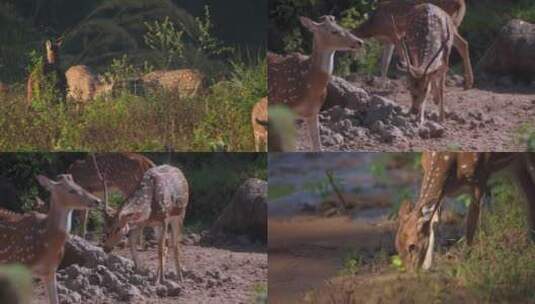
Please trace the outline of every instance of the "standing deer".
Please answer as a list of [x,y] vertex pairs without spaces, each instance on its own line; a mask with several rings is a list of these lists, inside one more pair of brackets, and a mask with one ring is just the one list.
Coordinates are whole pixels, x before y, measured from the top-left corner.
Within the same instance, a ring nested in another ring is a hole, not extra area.
[[165,90],[177,92],[180,97],[190,97],[195,96],[204,89],[204,84],[205,76],[200,71],[191,69],[181,69],[177,70],[160,70],[151,72],[143,76],[142,81],[145,87],[156,88],[162,88]]
[[258,102],[253,107],[251,116],[253,132],[255,144],[255,151],[258,152],[260,151],[260,145],[263,144],[267,149],[267,126],[262,125],[268,122],[268,104],[267,97],[264,97]]
[[[67,83],[65,75],[60,68],[60,62],[59,49],[62,43],[61,38],[53,42],[48,39],[45,43],[45,51],[46,55],[42,66],[34,69],[30,74],[27,81],[27,102],[30,106],[31,104],[36,92],[38,97],[44,86],[45,79],[53,75],[52,79],[56,81],[53,84],[55,91],[60,94],[60,99],[64,100],[66,96],[66,91]],[[39,74],[41,70],[43,74]]]
[[400,226],[397,231],[395,245],[398,253],[406,266],[410,269],[417,269],[422,268],[426,270],[431,267],[435,240],[435,226],[438,222],[441,203],[444,196],[453,196],[467,190],[472,196],[466,222],[466,239],[468,244],[472,243],[480,215],[481,198],[488,190],[488,179],[494,174],[506,168],[510,170],[526,200],[528,205],[531,236],[535,241],[535,154],[527,153],[514,153],[424,152],[422,159],[423,177],[419,198],[414,206],[409,202],[405,202],[401,207],[399,213]]
[[168,165],[162,165],[148,170],[145,174],[141,183],[138,188],[128,199],[115,215],[113,224],[106,232],[104,243],[104,250],[109,253],[120,239],[122,235],[127,234],[133,260],[138,269],[141,265],[135,249],[134,243],[140,230],[136,229],[129,233],[130,227],[157,226],[161,232],[159,236],[159,265],[156,277],[156,283],[165,281],[166,240],[169,224],[171,228],[171,234],[170,243],[174,250],[175,264],[178,279],[182,282],[183,278],[180,262],[179,244],[181,236],[181,230],[189,198],[189,188],[186,178],[179,169]]
[[449,58],[455,34],[457,30],[450,16],[437,6],[430,4],[423,4],[415,7],[408,14],[407,32],[404,38],[400,33],[394,18],[391,19],[398,44],[401,48],[409,76],[408,81],[408,88],[410,92],[412,101],[411,112],[420,116],[420,126],[425,122],[425,103],[430,90],[439,107],[439,121],[444,121],[445,115],[443,102],[446,77],[449,67]]
[[99,207],[101,201],[75,183],[70,175],[59,175],[57,181],[51,180],[44,176],[40,175],[36,177],[40,184],[50,192],[50,209],[46,215],[33,212],[26,214],[16,214],[6,210],[0,210],[0,263],[4,264],[11,263],[20,263],[30,268],[34,274],[42,279],[46,285],[49,300],[50,304],[59,304],[57,289],[56,272],[64,253],[64,244],[68,240],[71,226],[71,215],[73,209],[86,209]]
[[96,76],[89,67],[85,65],[77,65],[69,68],[65,73],[68,89],[67,97],[76,101],[85,102],[89,101],[112,92],[114,85],[114,81],[107,81],[100,75]]
[[[100,173],[107,186],[111,189],[116,189],[122,193],[123,197],[127,198],[135,191],[140,183],[146,171],[156,165],[153,162],[143,155],[132,153],[106,153],[96,155],[97,169],[91,155],[84,160],[79,160],[70,165],[67,171],[79,185],[88,191],[95,194],[104,192],[104,198],[106,215],[110,209],[107,205],[108,200],[104,186],[99,176]],[[88,219],[88,211],[84,210],[82,214],[82,225],[81,236],[85,239]]]
[[[466,12],[466,5],[465,0],[414,0],[410,1],[404,0],[390,1],[380,2],[376,10],[372,12],[370,18],[353,31],[356,36],[365,39],[374,37],[386,44],[381,60],[381,77],[384,83],[386,80],[387,74],[397,39],[391,19],[393,15],[399,30],[403,33],[408,33],[407,27],[410,19],[409,13],[415,6],[426,3],[430,3],[439,7],[451,16],[453,24],[455,28],[459,27],[463,20]],[[464,85],[465,89],[469,89],[473,87],[474,78],[469,55],[469,49],[467,41],[456,32],[452,32],[454,39],[453,44],[462,58],[464,67],[464,76],[465,80]]]
[[333,16],[321,16],[319,24],[305,17],[300,17],[300,23],[314,35],[312,54],[309,58],[297,53],[282,57],[268,52],[268,64],[269,94],[268,99],[271,104],[283,104],[287,106],[306,122],[308,134],[312,142],[313,151],[321,151],[321,146],[319,132],[319,113],[325,101],[328,82],[333,72],[334,56],[335,51],[354,51],[359,49],[364,42],[353,35],[347,30],[338,25]]

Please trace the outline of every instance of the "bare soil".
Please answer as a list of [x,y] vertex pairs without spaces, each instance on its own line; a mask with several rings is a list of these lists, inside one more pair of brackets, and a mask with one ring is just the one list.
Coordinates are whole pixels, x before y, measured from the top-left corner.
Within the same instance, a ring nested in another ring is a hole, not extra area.
[[[445,91],[445,105],[447,113],[446,121],[438,124],[445,130],[443,134],[431,139],[418,136],[403,136],[392,141],[386,141],[380,137],[374,136],[365,130],[351,135],[341,133],[343,140],[338,140],[335,145],[322,142],[325,151],[414,151],[437,150],[480,151],[525,151],[527,147],[527,141],[521,139],[521,129],[527,126],[535,127],[535,84],[516,84],[507,82],[499,84],[489,82],[484,84],[476,84],[475,88],[468,90],[464,90],[459,82],[447,87]],[[381,88],[376,78],[373,82],[363,76],[362,79],[353,79],[355,87],[364,88],[371,96],[376,95],[388,98],[403,108],[404,113],[408,113],[410,105],[410,97],[403,80],[399,79],[391,81],[385,88]],[[310,146],[308,138],[305,134],[302,126],[298,126],[298,147],[302,150],[308,150]],[[427,103],[426,111],[429,120],[437,122],[436,115],[430,112],[438,113],[438,107],[429,99]],[[416,124],[416,117],[409,123]],[[354,117],[357,121],[361,117]]]
[[[224,248],[206,247],[196,244],[182,245],[181,261],[186,273],[184,282],[179,283],[181,290],[180,295],[173,297],[161,297],[156,294],[145,296],[143,300],[139,300],[134,303],[156,303],[160,304],[183,303],[254,303],[257,296],[256,287],[267,284],[267,255],[263,246],[252,244],[248,244],[228,246]],[[150,278],[151,280],[158,264],[156,247],[153,246],[144,251],[139,251],[139,255],[143,265],[152,272]],[[47,304],[48,302],[43,284],[37,283],[34,293],[35,300],[31,303]],[[127,303],[108,297],[102,298],[94,297],[90,299],[83,299],[81,303],[96,303],[100,304],[113,303]],[[175,273],[174,265],[171,252],[169,252],[166,266],[168,273]],[[131,259],[128,248],[121,248],[112,253]]]

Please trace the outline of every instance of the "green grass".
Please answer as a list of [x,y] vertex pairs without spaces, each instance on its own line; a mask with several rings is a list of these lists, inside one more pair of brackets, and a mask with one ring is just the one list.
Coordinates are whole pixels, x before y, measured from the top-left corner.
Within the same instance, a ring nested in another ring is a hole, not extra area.
[[40,100],[34,100],[33,107],[29,109],[25,100],[23,83],[14,87],[12,92],[6,96],[0,96],[0,101],[4,106],[4,110],[0,114],[0,149],[4,151],[25,151],[32,150],[61,151],[83,150],[102,151],[160,151],[171,148],[177,151],[212,151],[217,144],[227,151],[254,151],[254,144],[250,119],[250,112],[255,102],[267,94],[267,86],[265,74],[265,59],[259,58],[249,62],[237,62],[232,65],[232,75],[227,79],[213,85],[206,94],[189,98],[179,98],[176,94],[161,92],[144,96],[135,96],[127,92],[119,92],[118,96],[108,100],[100,98],[80,107],[72,103],[59,103],[49,96]]
[[528,299],[535,299],[535,253],[535,245],[528,239],[528,229],[526,213],[522,200],[515,192],[510,184],[506,182],[500,182],[493,190],[493,196],[497,199],[492,211],[487,210],[483,213],[481,226],[477,235],[475,244],[471,247],[464,245],[458,249],[461,257],[456,263],[447,266],[446,270],[463,285],[473,291],[485,302],[516,303],[524,302]]
[[295,187],[292,185],[286,184],[282,185],[274,184],[270,184],[268,188],[268,199],[271,200],[275,200],[288,196],[292,194],[296,191]]
[[268,288],[267,283],[257,283],[254,287],[254,295],[252,300],[251,301],[252,304],[262,304],[267,303],[268,297]]

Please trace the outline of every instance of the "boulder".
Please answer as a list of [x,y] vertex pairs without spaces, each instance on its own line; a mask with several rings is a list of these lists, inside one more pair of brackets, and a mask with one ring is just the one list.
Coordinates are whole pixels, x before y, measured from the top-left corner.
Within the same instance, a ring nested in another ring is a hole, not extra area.
[[478,69],[486,73],[500,75],[512,75],[523,78],[533,79],[535,74],[535,25],[518,19],[513,19],[504,26],[491,46],[487,51],[479,63]]
[[344,108],[348,108],[360,111],[366,106],[369,96],[367,92],[361,88],[356,87],[349,82],[340,77],[332,76],[328,84],[327,89],[327,94],[323,109],[327,109],[336,106],[340,106]]
[[99,264],[103,264],[107,260],[107,256],[101,248],[94,245],[84,239],[77,236],[71,236],[69,240],[65,243],[65,251],[60,268],[61,269],[69,266],[75,264],[92,268]]
[[224,233],[230,233],[234,234],[247,235],[252,239],[256,239],[265,242],[267,241],[267,182],[256,178],[250,178],[243,183],[238,189],[229,205],[223,211],[212,227],[211,234]]

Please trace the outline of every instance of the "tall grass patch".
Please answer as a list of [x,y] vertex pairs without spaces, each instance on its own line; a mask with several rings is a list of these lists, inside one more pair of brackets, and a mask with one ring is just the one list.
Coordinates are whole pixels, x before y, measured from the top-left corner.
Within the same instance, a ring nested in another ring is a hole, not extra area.
[[525,205],[523,201],[515,191],[513,185],[505,180],[500,180],[493,189],[493,196],[497,200],[492,209],[484,211],[482,215],[482,222],[475,243],[471,248],[465,245],[460,248],[462,258],[453,267],[452,273],[459,279],[462,284],[476,292],[486,302],[496,302],[519,303],[535,297],[535,252],[535,246],[528,238],[528,226]]

